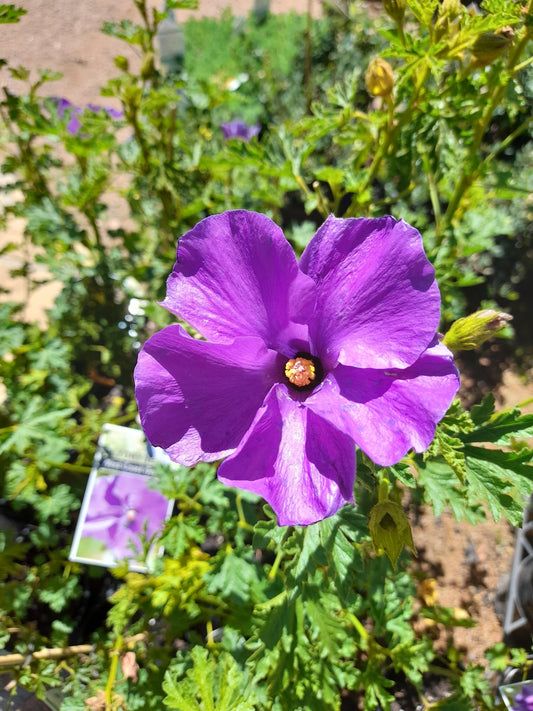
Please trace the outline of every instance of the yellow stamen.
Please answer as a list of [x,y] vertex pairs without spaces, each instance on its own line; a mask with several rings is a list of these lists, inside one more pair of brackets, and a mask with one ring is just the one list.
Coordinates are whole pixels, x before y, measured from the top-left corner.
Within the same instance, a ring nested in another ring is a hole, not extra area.
[[294,385],[301,387],[309,385],[316,378],[315,365],[311,360],[302,357],[298,357],[288,361],[285,366],[285,374],[289,381]]

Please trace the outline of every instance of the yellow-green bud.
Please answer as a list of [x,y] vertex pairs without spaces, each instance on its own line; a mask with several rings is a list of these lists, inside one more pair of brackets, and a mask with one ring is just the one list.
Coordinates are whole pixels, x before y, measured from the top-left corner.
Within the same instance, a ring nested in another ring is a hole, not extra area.
[[503,329],[512,318],[512,316],[508,314],[490,309],[486,309],[474,313],[466,317],[461,318],[454,322],[443,339],[443,344],[453,351],[468,350],[472,350],[479,347],[488,339]]
[[472,47],[471,51],[475,61],[478,66],[486,66],[504,54],[512,43],[514,36],[514,31],[509,25],[492,32],[481,33],[476,39]]
[[147,52],[143,58],[141,66],[140,74],[142,79],[149,79],[153,76],[155,69],[155,57],[153,52]]
[[127,72],[129,69],[129,64],[128,60],[125,56],[119,55],[114,58],[114,62],[116,67],[123,71]]
[[455,19],[461,15],[463,11],[463,6],[460,0],[443,0],[439,12],[439,17],[447,17],[451,19]]
[[435,24],[434,32],[436,41],[440,40],[441,38],[446,37],[449,43],[457,33],[459,29],[458,19],[464,11],[463,7],[460,0],[443,0],[439,8],[438,18]]
[[374,548],[377,553],[384,551],[395,568],[399,555],[405,546],[409,547],[416,556],[416,551],[413,540],[409,521],[401,506],[389,500],[377,503],[371,510],[369,520],[369,530]]
[[405,14],[406,6],[406,0],[383,0],[383,6],[385,11],[395,22],[402,23]]
[[391,65],[385,60],[379,57],[372,60],[369,65],[365,77],[365,81],[367,89],[372,96],[377,96],[386,97],[391,95],[394,84],[394,77]]

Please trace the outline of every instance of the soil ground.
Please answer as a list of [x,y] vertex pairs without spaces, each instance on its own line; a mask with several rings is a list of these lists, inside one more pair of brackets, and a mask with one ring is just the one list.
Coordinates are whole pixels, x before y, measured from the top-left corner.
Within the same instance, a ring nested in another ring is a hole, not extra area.
[[[435,594],[440,604],[460,609],[478,623],[474,629],[459,629],[454,632],[454,641],[464,652],[466,662],[483,663],[483,651],[502,639],[501,617],[513,553],[515,532],[507,523],[487,523],[476,526],[456,522],[449,513],[435,519],[430,511],[423,510],[413,529],[421,577],[435,580]],[[103,103],[99,88],[117,72],[113,63],[113,56],[126,53],[122,43],[101,33],[100,29],[104,20],[135,19],[136,10],[131,2],[110,3],[106,0],[86,0],[82,4],[68,0],[18,0],[28,12],[17,25],[0,25],[0,55],[13,66],[22,65],[34,71],[45,68],[61,72],[64,78],[46,87],[50,94],[64,96],[76,104]],[[533,396],[533,372],[529,372],[529,380],[509,370],[504,373],[500,396],[501,407],[508,407]],[[47,285],[34,293],[27,305],[25,317],[44,322],[46,305],[53,299],[57,289],[54,285]],[[0,257],[0,285],[12,287],[14,297],[18,299],[24,294],[24,281],[10,279],[9,272],[20,263],[21,257],[13,252]],[[314,14],[320,12],[319,0],[271,0],[271,9],[276,12],[293,10],[304,12],[311,6]],[[177,19],[183,20],[190,16],[218,15],[228,3],[223,0],[200,0],[199,10],[193,13],[180,11]],[[0,234],[0,248],[8,242],[21,238],[23,223],[12,220],[6,232]],[[41,711],[43,707],[36,701],[22,695],[11,711]],[[253,0],[239,0],[232,3],[233,14],[245,14],[253,8]],[[9,679],[0,675],[0,707],[7,698],[5,687]],[[21,83],[8,79],[4,68],[2,82],[8,80],[11,91],[22,91]],[[129,58],[133,63],[137,59],[131,50]],[[533,412],[532,404],[525,411]]]

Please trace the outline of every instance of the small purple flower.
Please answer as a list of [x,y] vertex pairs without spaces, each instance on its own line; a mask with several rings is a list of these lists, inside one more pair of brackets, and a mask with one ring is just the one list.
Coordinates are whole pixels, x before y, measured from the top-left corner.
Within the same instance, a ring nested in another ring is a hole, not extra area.
[[255,492],[265,498],[275,511],[280,525],[307,525],[334,514],[345,503],[352,502],[355,473],[355,443],[379,466],[395,465],[411,448],[420,453],[430,445],[437,426],[458,390],[459,380],[450,352],[436,338],[440,309],[440,296],[433,269],[425,255],[420,234],[405,222],[389,217],[374,219],[341,219],[330,216],[314,236],[299,262],[279,227],[263,214],[237,210],[205,218],[179,240],[176,265],[168,280],[163,306],[192,325],[206,340],[193,339],[180,325],[171,325],[150,337],[141,351],[135,372],[136,394],[142,425],[150,442],[165,449],[172,460],[187,466],[226,458],[217,471],[221,482]]
[[122,118],[124,114],[121,110],[108,106],[102,106],[94,104],[88,104],[86,108],[90,111],[94,113],[99,113],[103,110],[111,119],[118,119]]
[[70,101],[64,98],[53,98],[56,105],[58,117],[62,120],[66,115],[69,119],[66,128],[67,132],[74,136],[78,133],[81,127],[81,123],[79,117],[84,111],[79,107],[74,106]]
[[[82,126],[82,124],[79,117],[83,115],[85,109],[74,105],[68,100],[64,98],[53,97],[52,99],[56,105],[57,114],[61,121],[66,115],[69,119],[66,128],[67,132],[73,136],[78,134]],[[123,112],[117,109],[111,107],[101,106],[93,104],[88,104],[86,109],[94,113],[105,111],[110,118],[114,119],[118,119],[123,116]]]
[[144,478],[137,475],[122,472],[116,475],[105,475],[97,478],[91,495],[90,507],[83,527],[82,536],[96,539],[103,542],[117,561],[134,556],[134,550],[142,553],[141,536],[146,528],[146,537],[149,538],[161,529],[168,509],[168,500],[160,493],[149,488]]
[[221,127],[225,139],[238,138],[247,142],[254,136],[258,135],[260,131],[260,125],[258,124],[250,125],[240,119],[236,119],[229,122],[222,122]]

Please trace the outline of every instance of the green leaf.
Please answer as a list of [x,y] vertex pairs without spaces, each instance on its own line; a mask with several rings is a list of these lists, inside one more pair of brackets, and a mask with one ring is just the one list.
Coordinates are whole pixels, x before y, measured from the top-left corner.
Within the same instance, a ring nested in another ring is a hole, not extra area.
[[[20,324],[14,322],[3,324],[0,319],[0,356],[11,351],[18,349],[24,341],[25,335],[24,327]],[[8,311],[7,306],[9,305],[5,305],[0,308],[0,318]]]
[[431,22],[435,11],[438,6],[438,0],[408,0],[408,4],[412,12],[422,25],[428,26]]
[[168,8],[173,9],[189,9],[193,10],[198,8],[198,0],[166,0],[166,4]]
[[458,437],[452,436],[444,428],[439,426],[437,429],[435,437],[428,451],[429,454],[439,453],[454,472],[461,482],[464,482],[466,475],[466,463],[463,450],[464,446],[462,440]]
[[263,510],[268,518],[267,520],[257,522],[254,527],[253,544],[253,548],[277,550],[282,540],[286,534],[286,528],[278,526],[275,514],[269,506],[264,506]]
[[63,483],[56,486],[50,489],[49,495],[41,494],[36,505],[38,509],[40,521],[45,521],[49,519],[53,522],[65,525],[70,524],[71,513],[79,508],[80,504],[79,499],[68,485]]
[[443,711],[474,711],[477,707],[472,703],[461,693],[455,693],[455,694],[432,705],[432,709]]
[[[334,658],[338,657],[346,636],[346,628],[345,623],[340,617],[333,614],[326,607],[323,593],[317,592],[314,599],[307,596],[305,603],[305,610],[309,620],[313,634],[316,638],[322,658],[327,656]],[[335,597],[331,597],[334,603]]]
[[235,605],[244,605],[250,598],[250,588],[253,583],[258,580],[257,571],[257,566],[252,562],[242,558],[230,549],[228,552],[220,551],[209,578],[208,587],[208,592],[222,594],[223,598],[228,598]]
[[508,445],[512,444],[513,439],[520,438],[525,438],[533,436],[533,414],[522,415],[519,408],[516,407],[512,409],[503,411],[491,417],[487,424],[478,426],[474,431],[462,437],[464,442],[490,442],[502,446]]
[[181,678],[174,675],[170,669],[166,674],[163,685],[166,696],[164,700],[165,705],[177,711],[254,711],[255,705],[254,691],[249,684],[247,674],[240,670],[236,662],[230,654],[223,652],[218,659],[205,648],[197,646],[192,649],[190,656],[192,665]]
[[419,474],[418,481],[424,489],[424,498],[433,508],[435,515],[438,516],[449,506],[456,520],[465,519],[473,524],[485,519],[481,506],[476,507],[468,503],[456,475],[445,461],[438,459],[422,462],[418,456],[415,461]]
[[147,32],[141,27],[128,20],[123,20],[117,23],[105,22],[102,29],[103,33],[124,41],[130,44],[144,46],[147,40]]
[[44,582],[39,585],[37,592],[37,596],[40,601],[47,603],[54,612],[59,613],[67,606],[73,597],[77,597],[80,593],[79,583],[76,576],[65,578],[62,574],[52,577],[48,576]]
[[315,172],[315,179],[326,182],[332,185],[339,185],[343,183],[345,175],[343,170],[329,166],[325,166],[316,171]]
[[21,17],[27,13],[27,10],[20,8],[15,7],[13,4],[0,4],[0,24],[9,23],[14,23],[19,21]]
[[409,464],[403,462],[399,462],[399,463],[389,468],[394,477],[408,488],[415,488],[417,484],[416,479],[413,473],[412,468]]
[[176,558],[183,554],[190,546],[192,542],[199,543],[205,541],[205,529],[199,522],[199,515],[190,513],[186,516],[181,514],[172,517],[166,526],[161,542],[170,556]]
[[65,420],[74,412],[73,408],[66,408],[49,412],[42,413],[42,404],[38,398],[33,398],[30,402],[23,414],[20,423],[12,426],[10,429],[12,433],[0,446],[0,454],[11,449],[21,455],[32,442],[46,440],[54,437],[54,429],[60,421]]
[[358,544],[367,534],[366,518],[354,507],[346,506],[336,515],[323,520],[318,524],[319,536],[324,557],[324,563],[327,567],[328,577],[332,580],[341,601],[346,602],[352,593],[354,581],[363,564]]
[[518,453],[465,445],[465,452],[467,467],[468,500],[471,505],[480,502],[486,502],[492,515],[497,522],[503,514],[512,525],[520,526],[526,501],[533,491],[533,450],[523,450]]
[[475,425],[479,425],[489,420],[494,412],[495,406],[495,399],[493,394],[489,393],[480,404],[473,406],[470,415],[472,420]]

